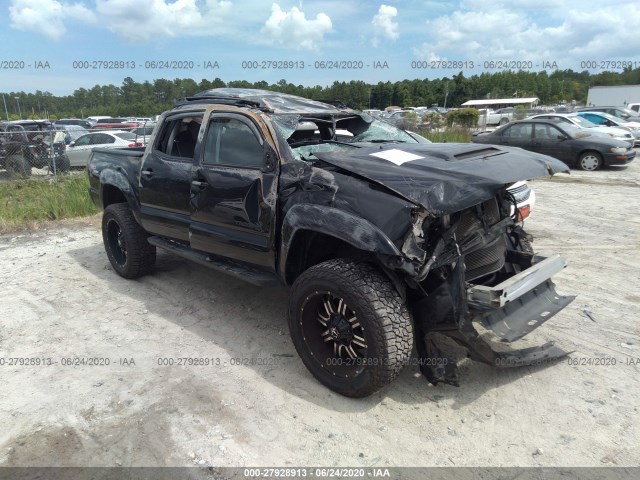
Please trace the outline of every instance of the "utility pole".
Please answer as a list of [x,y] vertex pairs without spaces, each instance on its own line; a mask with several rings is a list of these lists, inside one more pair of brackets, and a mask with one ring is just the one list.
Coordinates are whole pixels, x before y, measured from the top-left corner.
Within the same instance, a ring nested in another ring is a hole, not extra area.
[[19,102],[19,97],[14,97],[17,102],[18,109],[19,113],[20,119],[22,119],[22,115]]
[[4,93],[3,96],[2,94],[3,100],[7,121],[9,121],[8,109],[7,108],[6,101]]
[[445,87],[445,96],[443,108],[445,108],[446,110],[447,99],[449,91],[448,88],[448,81]]

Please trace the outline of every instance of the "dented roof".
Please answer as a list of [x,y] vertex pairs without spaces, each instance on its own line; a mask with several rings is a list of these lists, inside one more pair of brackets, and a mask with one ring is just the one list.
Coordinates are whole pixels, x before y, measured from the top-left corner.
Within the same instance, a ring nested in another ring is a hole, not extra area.
[[293,113],[306,114],[310,113],[325,114],[352,113],[354,110],[334,106],[327,103],[311,100],[294,95],[266,90],[237,88],[217,88],[201,92],[185,99],[185,103],[193,102],[197,103],[201,102],[213,103],[217,100],[224,102],[234,102],[251,104],[258,108],[265,108],[275,113]]

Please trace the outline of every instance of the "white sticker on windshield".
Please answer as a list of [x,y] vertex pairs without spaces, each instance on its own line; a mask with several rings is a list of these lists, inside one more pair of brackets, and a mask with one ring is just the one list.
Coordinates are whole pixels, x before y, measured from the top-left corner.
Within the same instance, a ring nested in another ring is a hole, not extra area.
[[401,165],[406,162],[412,161],[424,158],[424,157],[400,150],[396,149],[391,149],[376,153],[369,154],[372,156],[378,157],[394,163],[397,165]]

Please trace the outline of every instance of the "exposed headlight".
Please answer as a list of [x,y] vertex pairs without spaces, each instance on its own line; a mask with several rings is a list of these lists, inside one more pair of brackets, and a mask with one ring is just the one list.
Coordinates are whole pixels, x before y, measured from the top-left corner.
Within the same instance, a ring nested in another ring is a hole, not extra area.
[[626,149],[622,147],[614,147],[610,149],[610,152],[616,154],[624,154],[626,153]]

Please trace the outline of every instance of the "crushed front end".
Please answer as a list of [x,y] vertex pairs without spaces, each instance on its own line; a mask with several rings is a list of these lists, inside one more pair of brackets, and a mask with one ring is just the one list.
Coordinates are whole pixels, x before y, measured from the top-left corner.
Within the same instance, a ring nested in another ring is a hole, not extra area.
[[[516,350],[504,348],[504,344],[522,338],[568,305],[574,297],[557,295],[551,277],[567,265],[558,255],[547,258],[536,255],[531,251],[528,236],[516,221],[512,211],[513,200],[504,188],[493,198],[465,210],[441,217],[417,216],[415,223],[422,222],[421,232],[416,235],[416,228],[405,240],[405,253],[424,251],[426,255],[417,275],[408,281],[410,288],[408,298],[416,324],[416,341],[422,373],[434,384],[441,382],[457,385],[459,380],[457,366],[461,345],[472,359],[500,367],[508,367],[535,364],[568,354],[550,342],[538,347]],[[498,342],[491,340],[489,331],[482,334],[478,329],[490,330],[499,338]]]

